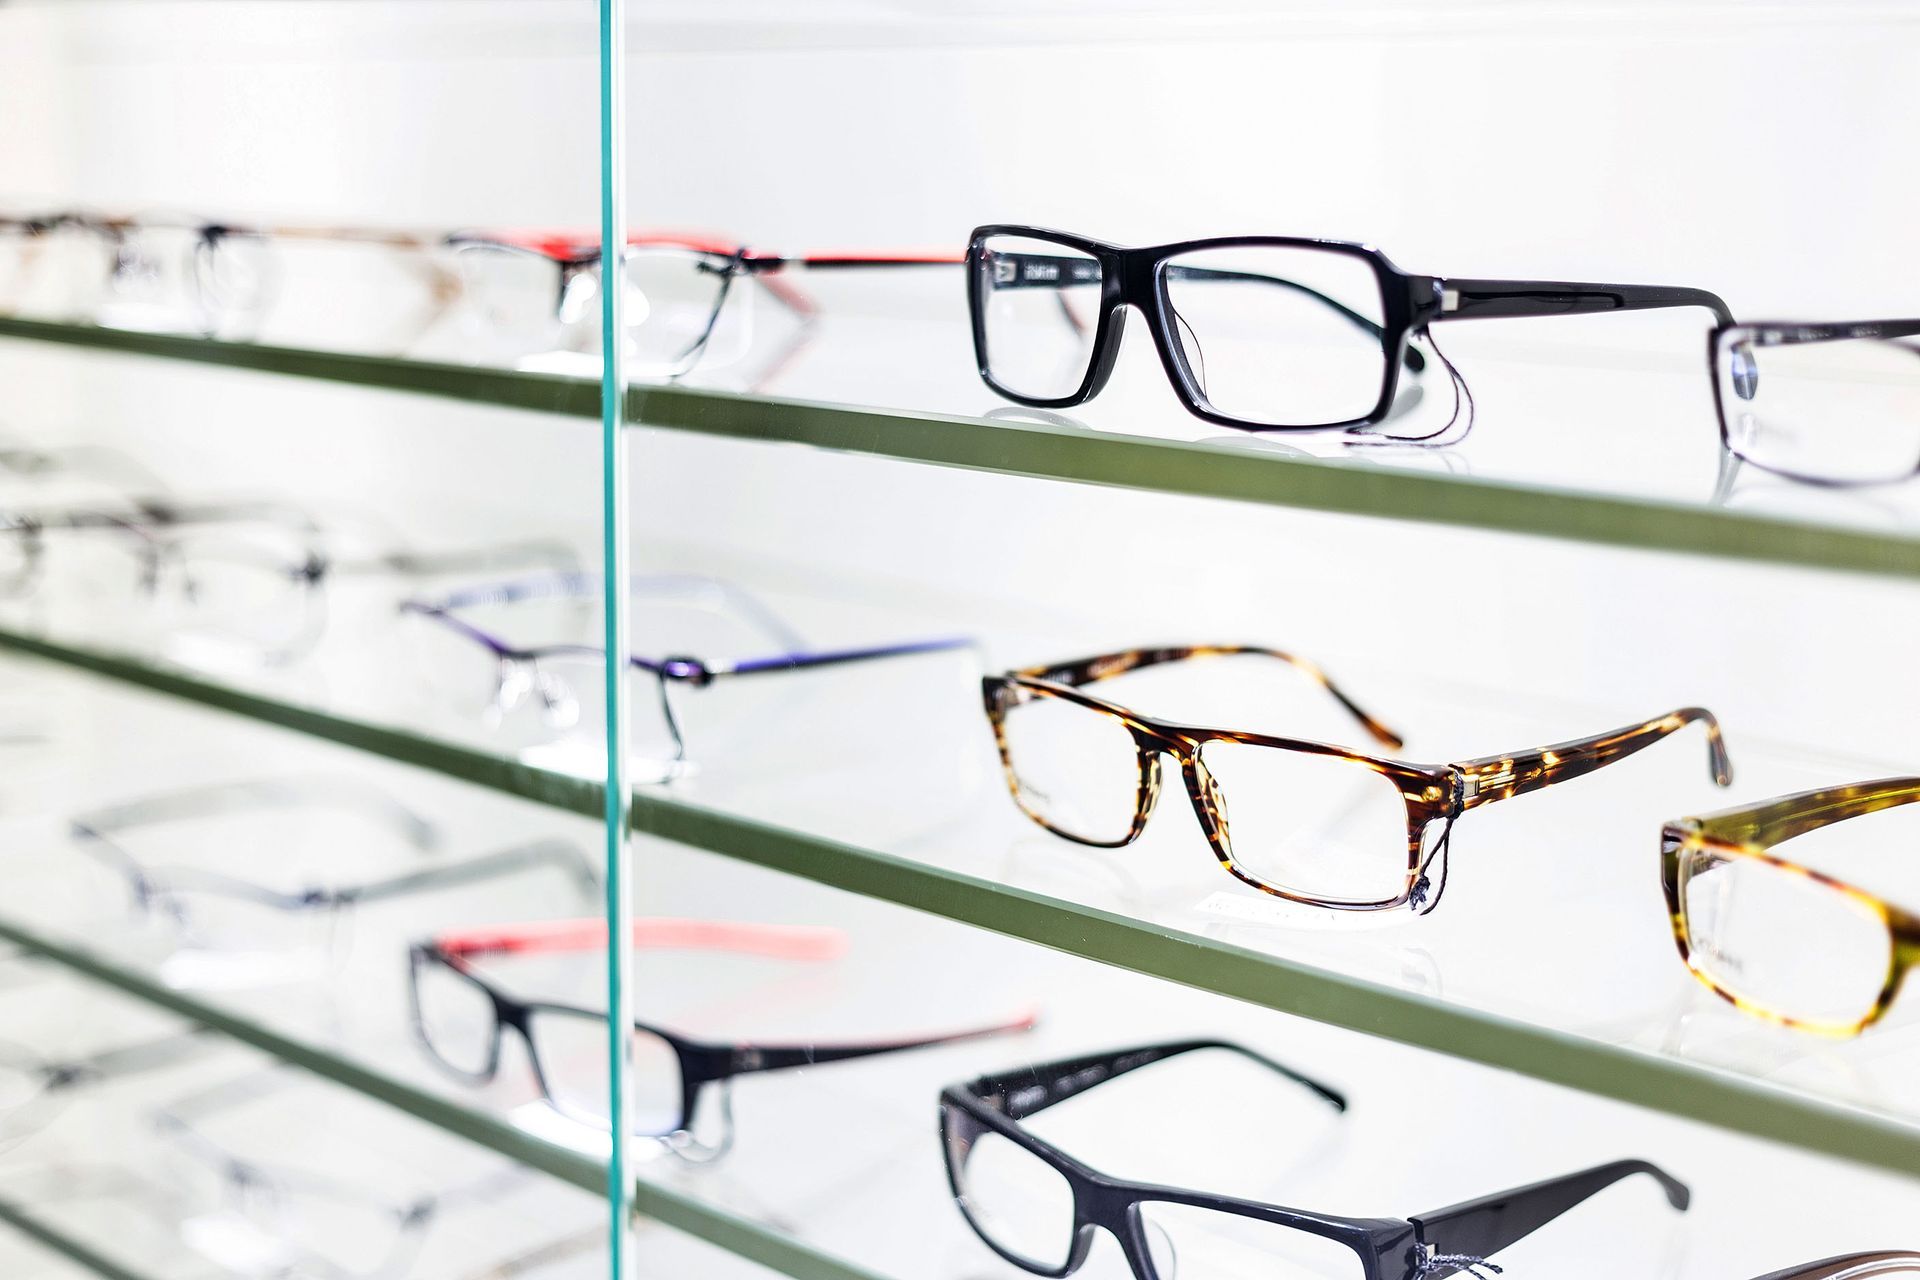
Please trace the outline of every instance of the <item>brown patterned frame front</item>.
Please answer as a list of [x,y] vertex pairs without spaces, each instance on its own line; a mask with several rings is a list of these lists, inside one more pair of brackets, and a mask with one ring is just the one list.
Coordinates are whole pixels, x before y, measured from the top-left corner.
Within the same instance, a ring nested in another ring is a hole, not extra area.
[[[1432,766],[1365,754],[1334,744],[1156,720],[1080,691],[1082,686],[1153,666],[1207,657],[1259,655],[1288,664],[1318,684],[1388,750],[1398,750],[1403,739],[1364,710],[1312,662],[1278,650],[1241,644],[1141,649],[1022,669],[982,679],[983,697],[1010,790],[1023,813],[1049,831],[1080,844],[1112,849],[1129,844],[1142,834],[1159,795],[1161,755],[1172,755],[1179,765],[1198,819],[1218,860],[1231,875],[1261,891],[1287,900],[1339,910],[1376,911],[1408,906],[1420,915],[1432,910],[1444,892],[1451,826],[1467,810],[1566,781],[1619,761],[1695,721],[1707,726],[1713,779],[1720,787],[1731,783],[1731,767],[1716,717],[1702,707],[1681,708],[1643,723],[1534,750]],[[1383,775],[1399,789],[1407,809],[1408,853],[1404,882],[1398,894],[1374,902],[1330,899],[1263,882],[1236,865],[1216,786],[1201,757],[1205,743],[1223,741],[1348,760]],[[1117,719],[1131,732],[1138,750],[1140,779],[1131,826],[1123,837],[1109,841],[1091,839],[1056,827],[1026,802],[1011,757],[1004,723],[1010,710],[1038,698],[1060,699]]]
[[[1909,974],[1920,965],[1920,915],[1899,907],[1842,880],[1774,855],[1770,850],[1790,840],[1835,823],[1920,801],[1920,777],[1901,777],[1801,792],[1750,806],[1667,823],[1661,837],[1662,882],[1680,955],[1691,973],[1717,995],[1747,1013],[1773,1023],[1836,1038],[1854,1037],[1885,1016]],[[1773,1008],[1724,987],[1695,962],[1687,918],[1684,891],[1686,859],[1703,854],[1725,861],[1741,858],[1755,859],[1788,874],[1804,877],[1849,898],[1885,924],[1889,939],[1889,969],[1873,1007],[1856,1020],[1825,1021],[1801,1018]]]

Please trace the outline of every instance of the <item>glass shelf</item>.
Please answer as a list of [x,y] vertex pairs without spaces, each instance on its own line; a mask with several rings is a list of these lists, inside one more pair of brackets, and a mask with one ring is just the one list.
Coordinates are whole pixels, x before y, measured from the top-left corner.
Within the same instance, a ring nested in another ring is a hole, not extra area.
[[[1122,408],[1084,422],[997,410],[985,419],[977,395],[945,394],[959,412],[853,407],[817,399],[774,397],[695,385],[653,385],[631,390],[626,417],[633,424],[747,442],[788,443],[934,465],[1137,490],[1490,530],[1556,539],[1912,578],[1920,575],[1920,519],[1905,493],[1857,498],[1762,480],[1743,497],[1709,497],[1714,481],[1690,488],[1657,483],[1659,460],[1603,475],[1629,448],[1615,444],[1583,465],[1539,461],[1527,452],[1483,476],[1450,469],[1459,451],[1354,450],[1306,439],[1298,444],[1257,437],[1167,439],[1165,415],[1145,408],[1130,416],[1121,390],[1107,393]],[[598,419],[599,387],[593,376],[270,346],[0,317],[0,337],[429,395],[446,399]],[[820,377],[799,386],[822,396],[842,387],[845,378]],[[1640,424],[1633,443],[1658,448],[1666,433]],[[1684,424],[1710,437],[1710,423]],[[1537,363],[1519,362],[1537,379]],[[1580,427],[1592,434],[1613,424]]]
[[34,1214],[0,1199],[0,1221],[86,1272],[107,1280],[160,1280],[160,1277],[129,1267],[97,1250],[87,1243],[43,1222]]
[[[842,930],[847,954],[819,964],[706,954],[641,952],[636,974],[648,1018],[716,1040],[858,1038],[1003,1020],[1038,995],[1033,1031],[906,1054],[741,1079],[732,1090],[736,1140],[723,1160],[689,1164],[643,1143],[638,1192],[643,1214],[803,1280],[1001,1280],[1012,1275],[973,1239],[946,1192],[930,1111],[939,1087],[986,1070],[1130,1043],[1219,1034],[1252,1045],[1343,1090],[1352,1106],[1338,1116],[1267,1080],[1241,1078],[1209,1095],[1203,1113],[1140,1106],[1138,1094],[1112,1093],[1131,1123],[1098,1106],[1052,1135],[1110,1172],[1181,1180],[1342,1211],[1403,1213],[1628,1154],[1657,1161],[1696,1188],[1695,1211],[1683,1218],[1664,1211],[1650,1186],[1625,1187],[1543,1237],[1534,1268],[1519,1250],[1515,1267],[1544,1274],[1591,1274],[1573,1263],[1603,1263],[1619,1274],[1714,1280],[1759,1273],[1783,1257],[1814,1256],[1900,1220],[1913,1194],[1909,1180],[1271,1012],[1215,993],[1193,990],[684,847],[644,839],[635,847],[640,913],[814,924]],[[115,753],[72,752],[71,774],[41,780],[31,813],[16,804],[0,826],[14,883],[61,907],[57,921],[4,931],[79,975],[233,1033],[235,1038],[518,1160],[529,1143],[550,1142],[534,1162],[583,1187],[597,1184],[590,1134],[541,1108],[524,1059],[510,1048],[498,1081],[476,1090],[439,1077],[405,1027],[404,942],[450,921],[541,913],[558,900],[521,884],[360,908],[336,965],[321,979],[203,987],[136,923],[88,928],[98,901],[80,893],[64,822],[84,801],[201,780],[346,770],[397,795],[442,828],[442,853],[537,832],[590,839],[588,825],[299,737],[63,674],[39,676],[61,688],[85,735],[119,740]],[[598,956],[500,957],[490,971],[509,991],[588,1000],[602,974]],[[221,842],[190,841],[208,867],[245,863],[259,851],[230,826]],[[110,1130],[122,1108],[95,1094],[67,1117]],[[1566,1257],[1578,1231],[1614,1242],[1607,1251]],[[1531,1124],[1490,1123],[1501,1113],[1527,1115]],[[1755,1213],[1778,1225],[1764,1234],[1750,1230]]]
[[[908,718],[946,745],[929,753],[899,745],[896,770],[873,775],[820,764],[815,756],[781,758],[778,741],[679,786],[640,789],[632,806],[635,831],[1224,996],[1759,1136],[1910,1173],[1920,1173],[1920,1101],[1898,1063],[1915,1025],[1901,1016],[1850,1046],[1807,1041],[1739,1018],[1696,989],[1673,956],[1652,882],[1653,840],[1645,839],[1646,874],[1602,855],[1622,834],[1603,823],[1546,867],[1529,855],[1569,822],[1544,806],[1503,834],[1492,820],[1462,831],[1454,895],[1429,919],[1361,922],[1276,916],[1264,896],[1237,893],[1202,848],[1170,847],[1195,838],[1172,807],[1124,863],[1088,859],[1024,823],[996,787],[994,762],[952,744],[951,715],[929,705],[926,673],[905,662],[871,691],[875,706],[926,711]],[[93,651],[0,630],[3,646],[585,816],[599,813],[599,786],[578,776]],[[1651,753],[1625,765],[1654,804],[1669,794],[1675,815],[1687,807],[1670,770]],[[1587,946],[1569,947],[1558,903],[1585,893],[1584,918],[1604,920]],[[1794,776],[1792,756],[1747,753],[1741,767],[1784,781]],[[1551,867],[1586,863],[1617,869],[1570,885]],[[1529,982],[1515,980],[1514,954],[1556,959]],[[1493,930],[1508,943],[1499,950],[1476,945]],[[1692,752],[1699,744],[1675,741],[1662,752]],[[926,789],[931,771],[952,794]],[[1501,874],[1519,877],[1509,893],[1499,891]]]
[[[590,1191],[601,1191],[605,1184],[604,1162],[580,1151],[539,1138],[507,1118],[450,1097],[446,1088],[434,1088],[423,1070],[410,1079],[367,1064],[338,1049],[273,1027],[261,1016],[235,1012],[216,1001],[181,991],[140,968],[75,940],[60,938],[8,918],[0,918],[0,940],[125,994],[167,1010],[406,1113],[439,1128]],[[683,1192],[643,1180],[636,1186],[636,1209],[641,1214],[716,1245],[733,1254],[803,1280],[875,1280],[871,1273],[844,1264]],[[62,1251],[95,1267],[97,1258],[77,1242],[67,1240]],[[0,1218],[28,1230],[24,1215],[0,1202]],[[133,1274],[109,1269],[101,1273],[113,1277]]]

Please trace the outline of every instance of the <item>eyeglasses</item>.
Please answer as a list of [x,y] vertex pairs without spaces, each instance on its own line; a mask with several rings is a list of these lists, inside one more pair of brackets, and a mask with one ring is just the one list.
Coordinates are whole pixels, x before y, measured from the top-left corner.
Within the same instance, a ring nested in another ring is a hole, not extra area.
[[1818,324],[1780,323],[1720,325],[1709,337],[1709,361],[1723,444],[1731,454],[1764,470],[1806,483],[1841,486],[1893,483],[1920,474],[1920,342],[1920,319]]
[[[627,302],[625,320],[632,371],[641,376],[679,376],[698,363],[723,364],[740,358],[752,343],[752,305],[735,307],[724,330],[719,321],[748,250],[719,238],[701,235],[637,232],[630,235],[622,260]],[[516,354],[535,354],[564,348],[572,333],[589,342],[601,285],[602,250],[596,237],[565,233],[463,232],[448,236],[469,301],[489,332],[511,345]],[[798,292],[783,287],[768,294],[797,318],[811,317],[813,306]]]
[[397,844],[417,854],[428,854],[439,842],[436,828],[377,789],[347,778],[262,779],[172,792],[89,812],[71,820],[79,847],[116,878],[138,916],[164,924],[179,950],[207,954],[217,967],[175,958],[176,978],[194,975],[222,984],[307,974],[302,957],[336,952],[348,935],[352,912],[358,907],[537,872],[556,872],[567,884],[568,901],[591,901],[600,886],[594,867],[577,845],[561,840],[537,840],[455,861],[432,862],[369,880],[301,883],[279,887],[194,865],[155,865],[128,851],[129,836],[166,824],[283,811],[308,815],[332,810],[372,824]]
[[1433,766],[1371,756],[1331,744],[1155,720],[1079,691],[1082,686],[1158,665],[1209,657],[1256,655],[1289,665],[1326,690],[1377,742],[1396,750],[1402,739],[1362,709],[1311,663],[1279,651],[1243,646],[1196,646],[1131,651],[1016,671],[982,680],[985,704],[1015,803],[1037,824],[1077,843],[1106,848],[1128,845],[1142,833],[1159,794],[1162,755],[1176,760],[1200,824],[1222,866],[1240,881],[1283,899],[1339,910],[1434,909],[1444,891],[1451,828],[1460,815],[1475,808],[1579,777],[1634,754],[1695,721],[1706,725],[1713,781],[1728,786],[1732,771],[1715,717],[1700,707],[1683,708],[1626,728],[1548,747]]
[[[270,1070],[225,1083],[154,1113],[153,1126],[169,1142],[174,1189],[197,1214],[181,1224],[182,1233],[199,1253],[252,1274],[371,1278],[400,1276],[413,1268],[433,1221],[461,1204],[492,1201],[526,1182],[526,1173],[517,1167],[485,1175],[466,1185],[405,1199],[383,1195],[360,1183],[240,1154],[206,1134],[200,1123],[207,1114],[282,1086],[284,1073]],[[206,1206],[220,1206],[220,1214],[206,1214]]]
[[1758,1280],[1866,1280],[1870,1277],[1920,1277],[1920,1253],[1894,1251],[1845,1255],[1817,1262],[1786,1268],[1758,1278]]
[[126,220],[69,210],[24,216],[0,217],[0,305],[11,311],[43,315],[62,320],[91,320],[116,266],[125,234]]
[[[0,517],[0,596],[30,596],[53,577],[69,595],[82,599],[109,625],[132,622],[121,610],[138,605],[159,607],[163,612],[140,621],[164,633],[237,643],[269,665],[305,656],[321,639],[328,619],[326,587],[334,578],[384,575],[419,580],[478,572],[532,569],[560,572],[577,570],[580,562],[569,546],[551,539],[526,539],[472,547],[423,550],[397,548],[342,555],[329,549],[334,534],[303,509],[276,502],[186,502],[140,497],[112,507],[26,512]],[[58,557],[59,573],[48,573],[49,556]]]
[[[629,233],[621,265],[626,283],[626,327],[632,371],[640,376],[677,377],[699,367],[725,366],[741,360],[756,342],[755,298],[762,292],[802,331],[816,319],[819,309],[807,294],[780,276],[793,269],[826,270],[959,265],[960,256],[949,253],[822,253],[790,256],[753,249],[723,237],[693,232],[637,231]],[[449,235],[468,297],[487,331],[521,355],[593,346],[604,254],[597,234],[554,231],[468,231]],[[737,282],[751,278],[761,289],[746,293]]]
[[220,1043],[201,1027],[72,1058],[52,1059],[24,1046],[0,1044],[0,1151],[9,1150],[52,1122],[76,1090],[152,1071],[161,1071],[202,1056]]
[[1338,1092],[1251,1050],[1224,1041],[1198,1040],[1153,1045],[1024,1068],[948,1087],[940,1094],[942,1139],[951,1190],[962,1214],[979,1237],[1002,1258],[1036,1275],[1069,1276],[1086,1261],[1096,1231],[1104,1230],[1118,1242],[1136,1280],[1172,1280],[1177,1275],[1299,1274],[1335,1280],[1411,1280],[1464,1273],[1484,1280],[1500,1269],[1488,1259],[1621,1180],[1644,1173],[1659,1182],[1676,1211],[1689,1207],[1689,1188],[1646,1160],[1624,1160],[1405,1218],[1353,1218],[1108,1177],[1033,1134],[1021,1123],[1046,1109],[1132,1072],[1190,1053],[1213,1050],[1251,1060],[1343,1111],[1347,1103]]
[[1920,916],[1825,873],[1774,855],[1776,847],[1847,821],[1920,801],[1920,778],[1896,778],[1800,793],[1759,804],[1669,823],[1661,833],[1662,880],[1681,956],[1697,979],[1738,1008],[1764,1020],[1832,1037],[1856,1036],[1885,1015],[1909,974],[1920,962]]
[[[473,961],[490,956],[603,950],[608,937],[604,920],[586,919],[445,934],[411,947],[410,988],[416,1035],[435,1061],[457,1078],[475,1085],[489,1083],[498,1073],[504,1029],[512,1028],[526,1048],[541,1095],[556,1112],[597,1129],[610,1128],[606,1012],[580,1006],[518,999],[475,971]],[[670,1149],[687,1158],[714,1159],[729,1147],[733,1133],[728,1085],[738,1075],[806,1067],[950,1044],[1030,1029],[1035,1020],[1030,1016],[1005,1023],[936,1035],[857,1043],[735,1044],[700,1041],[636,1020],[626,1049],[631,1075],[631,1132],[664,1140]],[[833,929],[658,918],[636,921],[630,940],[633,947],[711,950],[803,961],[827,960],[844,952],[845,936]],[[692,1136],[701,1098],[712,1085],[720,1085],[723,1135],[714,1143],[697,1142]]]
[[[567,735],[593,749],[603,749],[606,666],[605,649],[585,643],[517,643],[460,615],[483,609],[514,608],[540,602],[592,605],[600,598],[600,581],[581,573],[528,578],[465,590],[434,601],[408,600],[400,608],[424,623],[415,632],[423,672],[461,709],[497,727],[522,707],[535,711],[545,733]],[[946,637],[848,649],[813,649],[752,594],[715,579],[686,575],[635,578],[629,587],[633,597],[689,615],[702,614],[726,619],[753,644],[767,645],[771,651],[723,661],[684,656],[630,654],[626,670],[632,681],[630,750],[654,781],[682,775],[690,768],[681,712],[669,690],[700,690],[736,678],[816,669],[976,647],[969,637]]]
[[1427,361],[1409,342],[1437,322],[1482,317],[1553,316],[1656,308],[1703,307],[1731,325],[1726,303],[1702,290],[1656,286],[1431,277],[1404,273],[1376,249],[1346,242],[1285,237],[1227,237],[1132,249],[1033,226],[991,225],[973,231],[967,257],[969,301],[978,369],[993,391],[1026,406],[1061,407],[1084,403],[1104,388],[1117,360],[1127,307],[1142,313],[1174,390],[1191,413],[1207,421],[1251,431],[1355,429],[1382,423],[1392,414],[1400,375],[1422,373]]
[[41,445],[28,440],[0,437],[0,474],[37,498],[49,488],[58,488],[64,495],[69,486],[95,492],[102,490],[115,499],[128,492],[163,493],[166,486],[139,458],[109,446],[87,443]]

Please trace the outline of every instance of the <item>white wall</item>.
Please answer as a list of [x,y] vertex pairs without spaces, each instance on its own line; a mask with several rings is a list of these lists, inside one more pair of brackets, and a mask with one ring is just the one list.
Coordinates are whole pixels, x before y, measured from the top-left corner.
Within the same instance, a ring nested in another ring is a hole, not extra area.
[[[1904,4],[1699,4],[883,5],[636,5],[629,41],[634,222],[718,227],[770,247],[950,244],[985,218],[1049,222],[1126,240],[1244,231],[1321,233],[1376,241],[1415,271],[1690,282],[1719,290],[1741,310],[1825,314],[1914,311],[1912,228],[1920,177],[1906,159],[1920,130],[1920,15]],[[1270,638],[1362,670],[1438,672],[1528,705],[1583,704],[1544,725],[1706,700],[1754,732],[1898,759],[1910,743],[1912,589],[1886,583],[1542,546],[1386,524],[1108,494],[681,438],[644,438],[637,450],[643,553],[884,600],[1037,647],[1220,635]],[[439,226],[594,222],[596,176],[592,8],[585,0],[243,5],[166,1],[0,7],[0,102],[0,185],[24,196],[124,207]],[[177,483],[225,490],[273,485],[382,507],[405,528],[450,538],[477,524],[567,529],[591,546],[598,483],[588,427],[321,387],[74,357],[74,400],[46,399],[14,428],[135,438],[163,453]],[[1447,339],[1482,391],[1483,420],[1459,464],[1699,500],[1714,461],[1695,317],[1602,317],[1561,326],[1493,324]],[[845,295],[845,312],[772,391],[982,412],[995,403],[974,381],[952,280],[923,278]],[[1083,420],[1195,437],[1136,332],[1118,382]],[[56,361],[9,349],[0,356],[23,404]],[[1838,509],[1844,519],[1880,520],[1877,497]]]

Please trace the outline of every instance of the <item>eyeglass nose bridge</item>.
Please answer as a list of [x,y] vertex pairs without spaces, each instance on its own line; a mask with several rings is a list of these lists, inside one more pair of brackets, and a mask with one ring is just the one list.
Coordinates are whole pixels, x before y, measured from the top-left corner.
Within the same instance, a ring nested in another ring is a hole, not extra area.
[[1106,386],[1116,366],[1129,312],[1137,312],[1149,329],[1157,357],[1168,377],[1180,388],[1198,389],[1175,338],[1166,331],[1172,318],[1164,318],[1161,291],[1161,259],[1146,251],[1121,251],[1102,261],[1102,296],[1094,362],[1082,400],[1091,399]]
[[1227,807],[1223,792],[1202,759],[1199,744],[1184,744],[1172,752],[1179,762],[1196,818],[1217,856],[1224,861],[1230,858],[1230,847]]
[[1177,748],[1168,740],[1138,725],[1127,724],[1136,744],[1139,773],[1135,815],[1131,831],[1123,843],[1130,843],[1141,835],[1156,806],[1160,794],[1162,778],[1161,755],[1173,753],[1178,760]]

